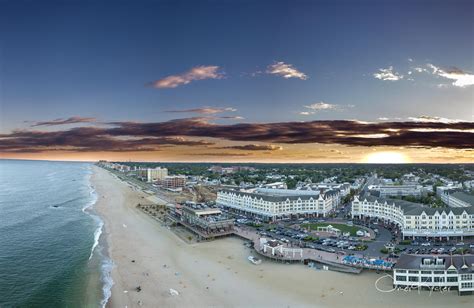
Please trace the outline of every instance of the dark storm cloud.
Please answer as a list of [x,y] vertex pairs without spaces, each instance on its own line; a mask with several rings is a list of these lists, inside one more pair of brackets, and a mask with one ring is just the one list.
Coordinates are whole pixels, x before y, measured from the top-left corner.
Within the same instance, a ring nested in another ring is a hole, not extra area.
[[189,113],[208,114],[214,114],[226,112],[233,112],[237,111],[237,109],[230,107],[210,107],[206,106],[206,107],[197,108],[189,109],[168,110],[164,112],[171,113]]
[[202,118],[190,118],[150,123],[126,122],[109,122],[110,127],[82,127],[59,131],[50,132],[38,131],[14,131],[8,134],[0,135],[0,151],[7,152],[15,152],[63,149],[65,148],[78,151],[144,151],[157,148],[162,145],[209,145],[209,142],[188,140],[182,137],[213,138],[236,141],[300,144],[308,143],[335,144],[354,146],[389,146],[422,147],[430,148],[437,147],[460,149],[469,149],[474,148],[474,122],[443,123],[439,122],[392,122],[370,123],[344,120],[301,122],[263,123],[255,123],[224,125],[210,123]]
[[53,126],[69,124],[84,123],[96,122],[96,118],[88,117],[83,117],[73,116],[75,117],[66,118],[66,119],[62,118],[56,119],[49,121],[35,122],[35,123],[31,125],[31,127],[46,126]]
[[196,141],[192,140],[188,140],[182,137],[148,137],[130,138],[134,136],[113,137],[107,134],[104,129],[93,127],[80,127],[69,130],[52,132],[30,131],[15,131],[10,134],[4,135],[0,135],[0,152],[31,153],[55,150],[56,151],[88,152],[109,151],[119,152],[124,151],[155,151],[168,146],[182,145],[185,146],[203,146],[212,145],[213,143],[200,140]]
[[248,145],[243,145],[229,146],[219,148],[221,149],[234,149],[241,150],[260,151],[271,151],[280,150],[284,149],[280,146],[272,145],[270,144],[266,145],[252,144],[246,144]]

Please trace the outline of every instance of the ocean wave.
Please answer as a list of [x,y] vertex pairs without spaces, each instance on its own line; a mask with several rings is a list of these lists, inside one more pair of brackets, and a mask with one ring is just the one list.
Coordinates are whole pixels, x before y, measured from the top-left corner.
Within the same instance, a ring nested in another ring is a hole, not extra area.
[[94,242],[90,252],[89,261],[93,257],[94,251],[98,245],[99,244],[99,240],[102,233],[102,229],[104,224],[102,220],[97,216],[93,215],[91,215],[98,224],[98,226],[96,230],[94,232]]
[[103,260],[101,267],[101,278],[104,284],[102,289],[103,291],[103,298],[100,303],[100,307],[105,308],[106,305],[111,296],[111,290],[114,283],[111,274],[112,268],[113,270],[114,265],[113,261],[109,258],[104,257]]
[[[91,168],[89,168],[89,171],[86,175],[87,182],[89,183],[90,194],[91,196],[91,201],[82,208],[82,212],[89,214],[97,224],[97,228],[94,232],[94,242],[91,249],[89,260],[94,256],[94,252],[101,249],[98,249],[100,237],[101,237],[104,224],[103,220],[99,216],[94,214],[91,210],[98,200],[98,196],[95,189],[91,183],[91,178],[93,173]],[[102,253],[100,253],[101,265],[101,279],[103,283],[103,297],[100,303],[100,307],[104,308],[111,296],[111,289],[114,283],[111,274],[112,269],[114,265],[112,260]]]

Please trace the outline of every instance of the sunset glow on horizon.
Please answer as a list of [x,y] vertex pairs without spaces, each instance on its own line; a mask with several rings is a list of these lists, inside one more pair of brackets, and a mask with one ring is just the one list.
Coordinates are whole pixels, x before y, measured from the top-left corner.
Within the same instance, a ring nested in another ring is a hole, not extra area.
[[[218,5],[212,1],[185,1],[180,5],[157,1],[143,3],[123,2],[112,10],[107,2],[34,2],[26,11],[21,3],[7,2],[0,12],[0,26],[2,30],[2,91],[0,99],[0,158],[92,161],[102,159],[110,160],[203,162],[276,162],[465,163],[474,162],[474,134],[473,109],[474,83],[472,1],[432,2],[428,11],[423,1],[390,2],[371,5],[366,1],[345,3],[342,11],[337,0],[294,3],[288,1],[252,2],[244,5],[238,1],[233,5]],[[379,23],[380,19],[405,21],[397,24]],[[440,29],[439,20],[445,21]],[[78,26],[86,21],[87,27]]]

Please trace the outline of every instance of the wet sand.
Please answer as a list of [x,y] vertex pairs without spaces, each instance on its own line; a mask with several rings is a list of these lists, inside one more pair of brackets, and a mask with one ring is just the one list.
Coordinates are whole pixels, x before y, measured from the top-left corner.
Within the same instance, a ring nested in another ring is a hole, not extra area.
[[[108,307],[344,307],[445,307],[449,306],[462,307],[472,307],[473,296],[458,297],[456,290],[448,293],[410,292],[398,291],[387,293],[380,293],[374,286],[375,281],[384,275],[371,272],[354,275],[311,269],[300,264],[285,265],[264,260],[262,264],[257,266],[250,263],[247,258],[253,251],[244,246],[242,240],[232,237],[214,241],[189,245],[185,243],[169,230],[134,207],[139,203],[149,203],[144,193],[135,191],[103,169],[95,167],[92,182],[98,194],[96,209],[105,221],[105,234],[110,256],[115,264],[112,274],[114,284]],[[391,289],[391,280],[387,278],[380,281],[379,287],[386,290]],[[170,288],[177,290],[180,295],[170,295]],[[141,286],[140,293],[135,290],[136,286]]]

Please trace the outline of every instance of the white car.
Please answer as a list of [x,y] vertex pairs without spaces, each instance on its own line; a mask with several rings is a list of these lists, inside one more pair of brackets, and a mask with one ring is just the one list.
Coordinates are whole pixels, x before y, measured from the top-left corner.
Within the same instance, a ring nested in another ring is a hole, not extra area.
[[421,246],[430,246],[432,245],[428,242],[423,242],[425,243],[421,243]]

